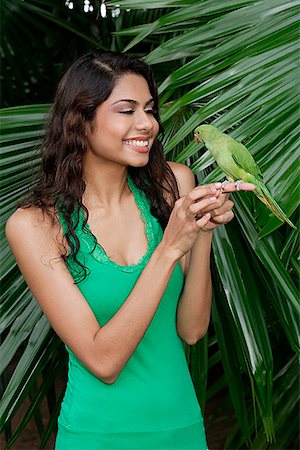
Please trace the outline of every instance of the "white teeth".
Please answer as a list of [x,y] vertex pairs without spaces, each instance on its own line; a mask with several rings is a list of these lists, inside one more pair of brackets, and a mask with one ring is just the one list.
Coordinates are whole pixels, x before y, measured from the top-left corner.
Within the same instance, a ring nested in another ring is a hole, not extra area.
[[147,147],[149,145],[149,141],[147,140],[148,141],[131,140],[124,140],[124,143],[130,145],[142,147]]

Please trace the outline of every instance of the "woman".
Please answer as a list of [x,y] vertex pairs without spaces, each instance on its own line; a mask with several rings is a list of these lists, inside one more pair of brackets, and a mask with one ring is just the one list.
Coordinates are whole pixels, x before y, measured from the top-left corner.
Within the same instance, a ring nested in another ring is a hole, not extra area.
[[[221,183],[195,187],[194,177],[190,169],[183,165],[165,162],[157,135],[160,128],[157,93],[151,70],[145,63],[126,54],[93,52],[82,57],[71,66],[60,82],[45,135],[40,177],[30,196],[7,222],[7,238],[26,281],[54,329],[66,345],[69,355],[68,383],[60,414],[56,449],[207,449],[202,417],[186,362],[182,341],[194,345],[207,331],[211,305],[211,282],[209,264],[213,228],[231,220],[233,203],[221,190]],[[244,184],[241,189],[250,190],[254,186]],[[227,191],[235,190],[234,185],[228,184]]]

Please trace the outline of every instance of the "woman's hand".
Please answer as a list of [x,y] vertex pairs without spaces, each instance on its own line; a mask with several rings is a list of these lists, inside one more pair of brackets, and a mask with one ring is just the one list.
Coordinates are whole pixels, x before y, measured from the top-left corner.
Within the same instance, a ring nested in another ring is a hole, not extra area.
[[176,201],[167,226],[162,239],[161,244],[166,249],[171,252],[177,261],[191,249],[200,231],[210,227],[209,223],[212,216],[210,211],[215,211],[213,210],[221,204],[216,202],[220,195],[221,183],[198,186],[187,194]]
[[234,215],[232,211],[234,204],[229,198],[229,192],[244,191],[251,191],[255,189],[255,185],[248,183],[240,183],[237,189],[236,183],[227,183],[223,190],[222,185],[219,181],[218,183],[210,184],[196,187],[187,194],[176,201],[167,226],[162,239],[161,244],[175,256],[178,260],[190,250],[198,236],[200,231],[208,231],[212,230],[218,226],[227,223],[233,219]]
[[221,186],[218,190],[216,195],[217,199],[213,206],[211,205],[202,211],[202,214],[210,213],[211,217],[204,228],[202,229],[206,231],[212,230],[218,226],[225,224],[229,222],[234,218],[234,214],[232,210],[234,204],[232,200],[230,200],[229,195],[231,192],[244,191],[251,191],[255,190],[255,185],[251,183],[239,183],[238,186],[234,183],[227,183],[222,190],[222,183],[216,183],[216,186]]

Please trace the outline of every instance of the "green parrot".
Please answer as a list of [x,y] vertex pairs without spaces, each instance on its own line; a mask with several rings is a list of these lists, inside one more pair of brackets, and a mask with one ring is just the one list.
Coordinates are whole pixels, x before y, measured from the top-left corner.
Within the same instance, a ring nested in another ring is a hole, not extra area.
[[223,171],[230,182],[236,181],[237,191],[241,182],[253,183],[256,187],[254,193],[273,213],[277,217],[282,221],[288,223],[291,227],[296,228],[277,203],[263,182],[263,177],[261,171],[249,151],[244,145],[225,134],[221,132],[215,127],[211,125],[200,125],[195,129],[194,134],[195,141],[200,144],[201,140],[214,157],[218,165]]

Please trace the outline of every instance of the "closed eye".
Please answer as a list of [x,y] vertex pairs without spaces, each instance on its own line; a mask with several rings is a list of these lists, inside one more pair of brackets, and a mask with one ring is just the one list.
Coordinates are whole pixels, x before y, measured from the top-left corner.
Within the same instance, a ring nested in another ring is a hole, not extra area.
[[[124,114],[133,114],[134,112],[134,110],[130,109],[129,110],[125,110],[119,111],[119,113]],[[146,109],[145,112],[147,114],[153,115],[156,112],[152,109]]]
[[119,113],[124,114],[133,114],[134,112],[134,111],[130,109],[131,110],[127,110],[119,111]]

